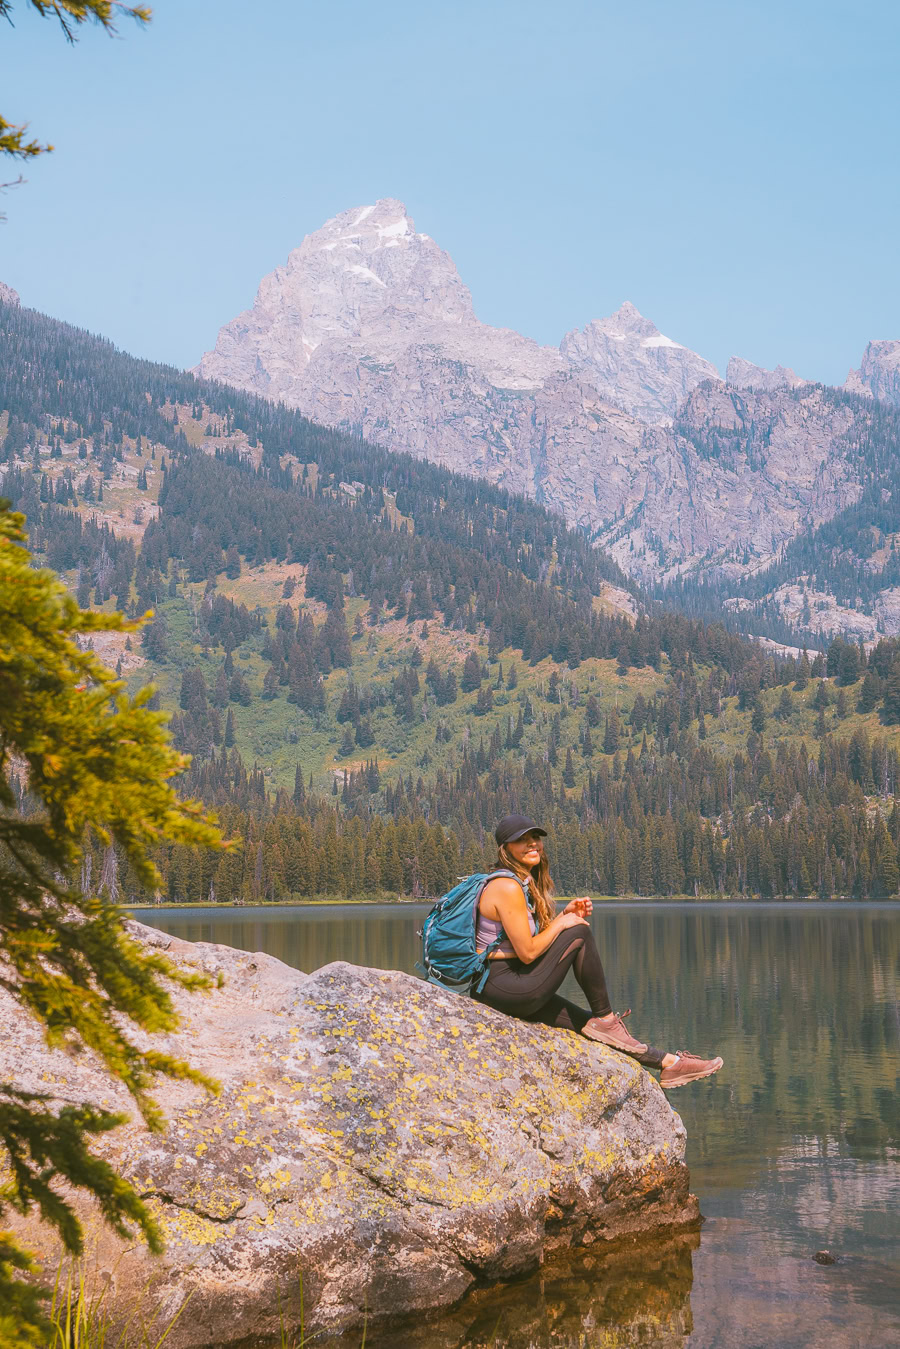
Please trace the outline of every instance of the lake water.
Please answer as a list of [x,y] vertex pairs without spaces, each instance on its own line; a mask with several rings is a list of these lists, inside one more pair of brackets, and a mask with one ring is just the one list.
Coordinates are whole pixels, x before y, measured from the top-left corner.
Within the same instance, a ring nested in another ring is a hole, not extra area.
[[[555,1259],[532,1277],[499,1290],[482,1290],[438,1320],[366,1335],[366,1349],[574,1349],[626,1345],[690,1346],[695,1349],[879,1348],[900,1343],[900,906],[870,904],[661,904],[643,902],[599,905],[593,921],[615,1006],[634,1008],[631,1029],[655,1044],[724,1056],[725,1066],[715,1079],[682,1087],[669,1098],[686,1123],[692,1184],[707,1220],[700,1233],[604,1255],[589,1251]],[[411,972],[420,949],[417,934],[426,905],[138,911],[134,916],[181,937],[265,951],[306,972],[336,959]],[[836,1255],[836,1264],[820,1267],[811,1257],[824,1248]],[[360,1344],[358,1334],[341,1342],[341,1349]]]

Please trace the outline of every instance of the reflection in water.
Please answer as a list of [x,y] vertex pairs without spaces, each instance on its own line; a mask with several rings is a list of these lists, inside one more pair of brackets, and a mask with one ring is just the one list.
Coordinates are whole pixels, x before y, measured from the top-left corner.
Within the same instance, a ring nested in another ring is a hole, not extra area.
[[[690,1295],[692,1275],[691,1254],[700,1243],[700,1234],[694,1232],[638,1243],[632,1242],[604,1253],[582,1250],[551,1258],[532,1277],[496,1288],[478,1290],[467,1297],[453,1312],[438,1319],[386,1328],[367,1327],[366,1349],[580,1349],[584,1346],[682,1346],[691,1330]],[[359,1349],[359,1331],[323,1342],[322,1349]]]
[[[672,1098],[687,1127],[692,1183],[709,1220],[694,1258],[694,1285],[688,1310],[690,1278],[673,1280],[682,1292],[665,1311],[622,1310],[623,1322],[609,1320],[618,1294],[651,1304],[650,1285],[636,1269],[588,1263],[585,1254],[501,1292],[478,1294],[455,1315],[390,1342],[430,1349],[484,1344],[491,1312],[512,1318],[499,1324],[496,1345],[519,1349],[541,1346],[649,1343],[744,1349],[772,1345],[839,1348],[900,1342],[900,1035],[898,1031],[900,909],[890,905],[697,905],[640,903],[597,906],[593,924],[616,1006],[632,1006],[635,1032],[667,1047],[722,1054],[726,1066],[715,1079],[683,1088]],[[425,906],[321,907],[264,910],[144,911],[138,917],[183,937],[266,951],[305,971],[337,959],[411,971],[420,949],[417,936]],[[820,1269],[810,1258],[821,1247],[834,1251],[839,1263]]]

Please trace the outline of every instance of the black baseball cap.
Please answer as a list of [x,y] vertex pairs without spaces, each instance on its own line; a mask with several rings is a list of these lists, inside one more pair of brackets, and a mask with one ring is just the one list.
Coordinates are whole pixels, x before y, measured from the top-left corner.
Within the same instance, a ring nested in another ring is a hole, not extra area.
[[516,841],[532,831],[546,837],[547,831],[540,827],[531,819],[522,815],[510,815],[503,818],[498,824],[495,831],[495,839],[498,846],[502,846],[509,842]]

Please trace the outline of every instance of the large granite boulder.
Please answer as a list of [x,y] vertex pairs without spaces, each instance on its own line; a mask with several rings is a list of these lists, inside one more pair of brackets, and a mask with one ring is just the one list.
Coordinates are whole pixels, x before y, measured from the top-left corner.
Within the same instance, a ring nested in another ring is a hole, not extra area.
[[[177,1035],[157,1039],[221,1082],[221,1094],[213,1099],[186,1084],[163,1083],[158,1094],[170,1123],[164,1135],[150,1135],[135,1117],[102,1143],[104,1153],[129,1177],[157,1214],[168,1243],[163,1258],[152,1258],[140,1243],[124,1244],[106,1231],[88,1202],[74,1196],[88,1232],[88,1279],[106,1288],[106,1306],[116,1320],[140,1308],[140,1321],[162,1326],[188,1303],[166,1342],[172,1349],[231,1344],[276,1332],[281,1315],[298,1325],[301,1283],[305,1332],[341,1331],[366,1321],[452,1306],[474,1285],[528,1273],[552,1250],[688,1226],[699,1219],[684,1160],[685,1131],[655,1080],[626,1057],[574,1035],[516,1021],[406,975],[334,963],[306,977],[269,956],[177,940],[135,923],[136,933],[180,963],[206,969],[220,985],[206,995],[177,994],[184,1022]],[[62,1101],[89,1099],[113,1108],[130,1108],[120,1085],[98,1069],[90,1055],[47,1051],[38,1026],[4,995],[0,1016],[0,1074]],[[60,1257],[54,1236],[32,1219],[16,1220],[15,1228],[51,1271]]]

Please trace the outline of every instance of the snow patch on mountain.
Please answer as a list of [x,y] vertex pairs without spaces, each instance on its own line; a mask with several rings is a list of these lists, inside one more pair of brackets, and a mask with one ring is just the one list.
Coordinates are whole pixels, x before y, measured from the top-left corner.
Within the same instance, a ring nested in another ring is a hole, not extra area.
[[662,333],[630,303],[626,302],[611,316],[590,322],[583,330],[572,330],[563,339],[559,350],[565,359],[588,378],[600,393],[636,417],[652,425],[664,425],[672,422],[679,406],[693,389],[706,380],[719,380],[718,371],[710,362]]

